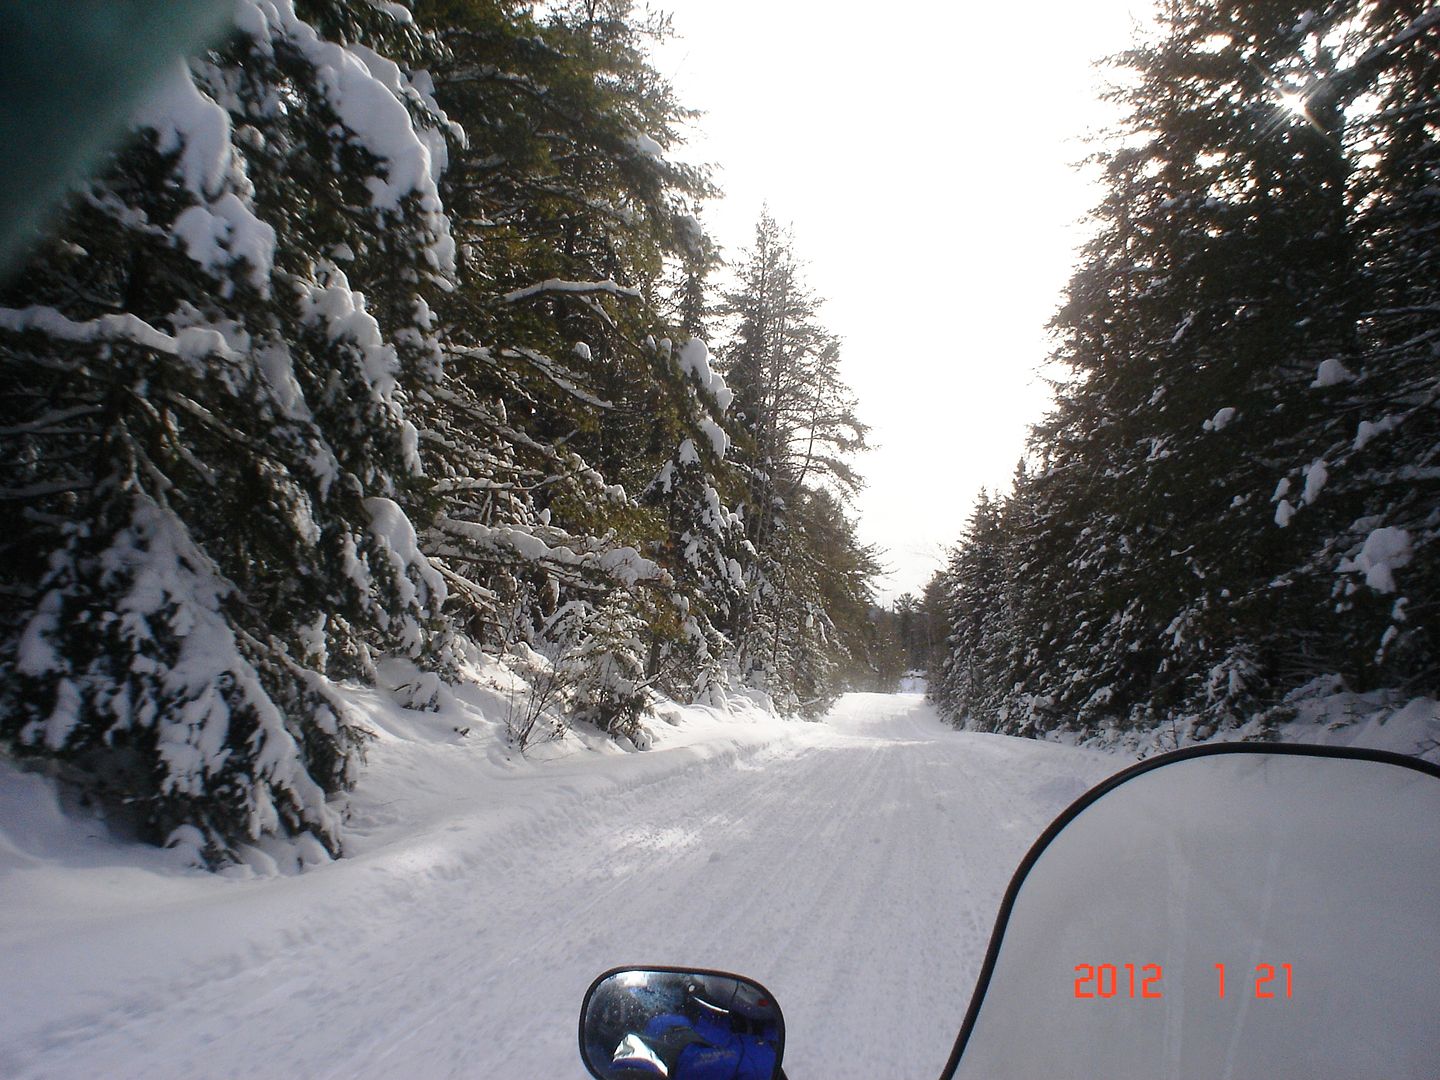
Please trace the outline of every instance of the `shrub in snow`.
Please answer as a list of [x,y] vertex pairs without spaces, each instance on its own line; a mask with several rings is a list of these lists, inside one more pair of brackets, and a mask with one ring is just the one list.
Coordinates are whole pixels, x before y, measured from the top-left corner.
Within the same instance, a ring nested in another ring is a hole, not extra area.
[[723,659],[732,649],[732,641],[724,631],[737,629],[747,605],[747,585],[741,565],[754,554],[745,541],[743,521],[723,503],[716,487],[715,467],[702,460],[690,439],[684,439],[644,492],[640,501],[664,514],[666,539],[662,542],[676,587],[652,617],[652,632],[660,636],[655,674],[657,684],[676,699],[707,703],[723,699],[727,675],[722,669]]
[[559,643],[555,666],[565,686],[572,715],[608,733],[625,737],[643,749],[645,741],[641,719],[650,701],[645,673],[645,628],[629,595],[616,591],[597,605],[573,603],[552,629]]
[[522,753],[536,743],[562,738],[569,729],[569,718],[565,710],[568,696],[567,674],[542,655],[522,645],[507,654],[507,665],[517,677],[506,697],[505,725],[507,738]]
[[1239,642],[1231,646],[1229,650],[1209,672],[1204,681],[1204,712],[1209,721],[1210,732],[1234,726],[1259,711],[1255,689],[1263,684],[1261,665],[1257,661],[1256,650],[1246,642]]
[[645,626],[626,593],[614,593],[576,622],[560,655],[559,668],[566,673],[570,688],[570,706],[576,719],[588,721],[603,731],[625,737],[638,745],[642,743],[641,719],[650,701],[645,673]]

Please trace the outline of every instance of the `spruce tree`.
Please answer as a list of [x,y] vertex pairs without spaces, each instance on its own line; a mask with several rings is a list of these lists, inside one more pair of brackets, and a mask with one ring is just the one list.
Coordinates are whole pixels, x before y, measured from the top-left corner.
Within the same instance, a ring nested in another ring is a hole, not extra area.
[[865,447],[866,426],[855,415],[853,399],[838,373],[839,341],[818,322],[819,302],[804,283],[788,236],[766,212],[757,225],[755,240],[739,271],[739,286],[728,296],[725,309],[735,328],[724,354],[726,378],[735,395],[736,462],[747,488],[741,511],[754,556],[745,568],[749,602],[734,630],[741,677],[775,694],[783,706],[819,713],[834,696],[840,654],[832,616],[855,596],[849,588],[837,589],[826,603],[820,568],[840,568],[852,556],[874,571],[874,560],[860,552],[852,534],[827,535],[830,514],[844,517],[840,500],[857,490],[860,480],[847,458]]
[[406,403],[433,380],[437,346],[426,316],[427,299],[448,286],[452,248],[434,180],[443,162],[445,119],[408,69],[382,55],[413,56],[423,43],[404,19],[376,8],[312,3],[302,16],[286,1],[241,4],[231,44],[173,70],[134,122],[138,136],[73,203],[63,226],[0,299],[5,427],[16,438],[10,492],[24,525],[7,540],[4,736],[14,753],[51,759],[151,839],[191,845],[213,862],[267,836],[308,834],[332,854],[339,850],[339,812],[326,798],[352,781],[362,735],[315,673],[371,676],[374,649],[430,659],[445,589],[400,506],[423,481]]
[[1095,214],[1096,229],[1055,320],[1058,361],[1071,368],[1052,413],[1033,431],[1034,466],[1020,477],[1001,517],[1019,576],[1009,594],[1018,632],[1009,663],[964,692],[977,703],[998,692],[1012,731],[1022,715],[1093,731],[1174,721],[1173,732],[1202,735],[1256,716],[1321,675],[1355,687],[1417,685],[1429,638],[1407,613],[1429,593],[1434,496],[1426,469],[1433,445],[1419,364],[1429,345],[1433,200],[1436,70],[1433,14],[1417,6],[1343,3],[1316,10],[1291,2],[1199,4],[1175,0],[1164,5],[1154,33],[1116,61],[1129,75],[1115,95],[1128,112],[1119,132],[1099,156],[1109,189]]
[[428,432],[445,479],[439,489],[441,511],[426,539],[470,598],[478,639],[496,648],[519,639],[558,656],[584,638],[584,615],[601,618],[611,589],[625,589],[644,623],[639,662],[653,670],[660,647],[684,626],[683,603],[669,587],[676,565],[660,566],[667,553],[661,523],[636,500],[684,440],[702,441],[702,430],[659,313],[666,262],[704,243],[691,210],[710,189],[701,172],[671,163],[665,154],[689,116],[649,65],[643,47],[665,28],[639,20],[625,3],[559,5],[537,14],[515,4],[458,2],[420,4],[421,23],[433,26],[448,50],[436,73],[437,95],[468,131],[443,188],[457,219],[463,282],[440,308],[450,347],[449,377]]

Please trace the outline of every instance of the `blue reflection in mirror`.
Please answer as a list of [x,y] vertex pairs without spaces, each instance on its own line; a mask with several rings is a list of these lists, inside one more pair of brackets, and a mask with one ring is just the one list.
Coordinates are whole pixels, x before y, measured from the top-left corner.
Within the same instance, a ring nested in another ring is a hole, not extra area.
[[784,1026],[781,1013],[771,994],[756,982],[725,973],[658,968],[629,968],[608,972],[597,979],[586,995],[580,1023],[580,1046],[585,1065],[598,1080],[775,1080],[780,1074]]

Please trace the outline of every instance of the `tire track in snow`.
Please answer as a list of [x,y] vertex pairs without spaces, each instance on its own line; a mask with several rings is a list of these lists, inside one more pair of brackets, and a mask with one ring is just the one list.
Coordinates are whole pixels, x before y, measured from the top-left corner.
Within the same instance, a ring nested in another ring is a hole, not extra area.
[[[619,962],[656,962],[732,968],[757,977],[779,995],[789,1023],[788,1070],[797,1078],[933,1077],[953,1041],[1005,883],[1026,847],[1069,798],[1125,761],[1041,744],[951,732],[916,698],[850,695],[823,725],[801,725],[776,744],[726,751],[657,778],[623,759],[537,778],[536,796],[554,803],[499,827],[485,805],[437,823],[408,850],[375,852],[319,872],[247,890],[281,928],[272,940],[253,935],[170,975],[96,993],[94,1012],[55,1018],[44,1037],[7,1059],[5,1071],[25,1076],[326,1076],[362,1077],[580,1076],[573,1026],[582,991],[594,974]],[[631,781],[593,783],[599,772]]]

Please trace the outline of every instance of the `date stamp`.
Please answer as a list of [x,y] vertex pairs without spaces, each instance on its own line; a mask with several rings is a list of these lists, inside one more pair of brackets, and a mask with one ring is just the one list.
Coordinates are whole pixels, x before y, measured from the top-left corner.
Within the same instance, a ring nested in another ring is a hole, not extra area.
[[[1107,963],[1098,965],[1083,963],[1074,966],[1074,996],[1078,999],[1096,999],[1151,1000],[1164,998],[1164,971],[1160,964]],[[1256,964],[1253,970],[1253,979],[1248,971],[1242,970],[1234,973],[1227,989],[1227,971],[1225,963],[1215,963],[1213,967],[1217,997],[1252,997],[1260,1000],[1293,998],[1293,973],[1291,964]]]

